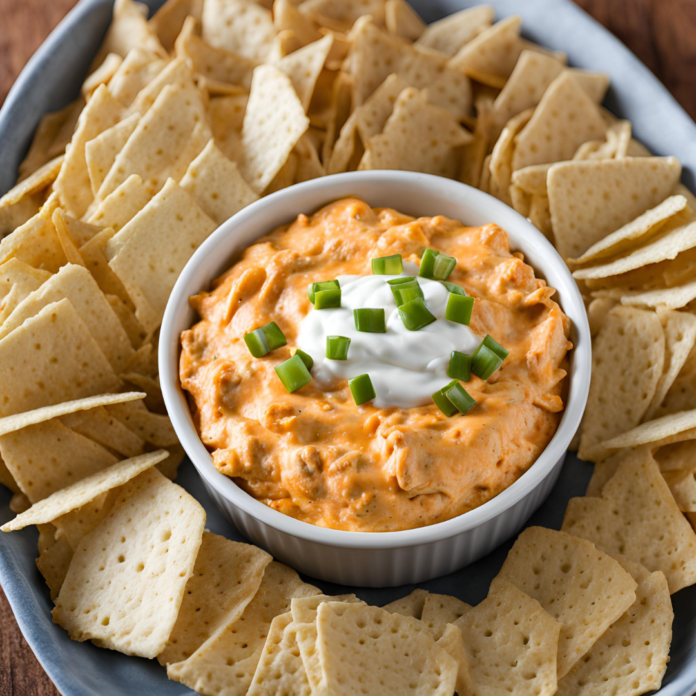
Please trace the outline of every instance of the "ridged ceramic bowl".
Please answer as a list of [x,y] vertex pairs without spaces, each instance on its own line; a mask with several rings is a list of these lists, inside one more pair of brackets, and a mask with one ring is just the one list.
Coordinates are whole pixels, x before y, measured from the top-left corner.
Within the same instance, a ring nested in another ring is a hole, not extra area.
[[[407,172],[375,171],[349,173],[314,180],[279,192],[252,204],[218,228],[195,253],[176,283],[165,312],[159,343],[160,379],[167,410],[181,442],[214,501],[242,533],[281,560],[313,577],[342,584],[381,587],[420,582],[452,572],[483,556],[517,532],[548,495],[557,478],[571,440],[580,423],[588,394],[591,364],[590,333],[582,298],[564,262],[543,235],[518,213],[491,196],[460,183],[438,177]],[[443,215],[473,226],[494,222],[507,231],[512,249],[523,253],[527,262],[558,292],[556,298],[572,322],[569,393],[565,410],[556,434],[531,468],[506,490],[481,506],[454,519],[418,529],[384,533],[349,532],[319,527],[287,516],[259,502],[218,471],[197,433],[178,376],[181,332],[191,327],[197,318],[187,298],[210,287],[212,281],[225,271],[245,247],[279,226],[291,222],[300,212],[309,214],[335,200],[350,196],[361,198],[374,207],[390,207],[414,216]]]

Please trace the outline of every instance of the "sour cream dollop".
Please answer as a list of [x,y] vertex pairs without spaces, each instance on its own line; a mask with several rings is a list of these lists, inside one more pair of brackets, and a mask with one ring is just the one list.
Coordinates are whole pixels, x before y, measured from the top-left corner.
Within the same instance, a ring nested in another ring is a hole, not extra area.
[[[354,276],[338,276],[342,294],[340,308],[310,311],[300,324],[296,345],[314,359],[312,375],[321,388],[331,389],[340,381],[368,373],[377,395],[372,404],[379,408],[395,407],[410,408],[432,403],[431,395],[451,381],[447,374],[451,351],[455,350],[471,355],[483,340],[466,326],[444,319],[449,292],[441,282],[418,277],[427,306],[437,319],[419,331],[410,331],[403,325],[388,281],[397,277],[384,275]],[[384,308],[387,333],[366,333],[355,330],[353,310],[362,308]],[[351,341],[347,361],[326,359],[326,338],[335,335],[349,337]],[[417,264],[405,263],[403,275],[417,276]]]

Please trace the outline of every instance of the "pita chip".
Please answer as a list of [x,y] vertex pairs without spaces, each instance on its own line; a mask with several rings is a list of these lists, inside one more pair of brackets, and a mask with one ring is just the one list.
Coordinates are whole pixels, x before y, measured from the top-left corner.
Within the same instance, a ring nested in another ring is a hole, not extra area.
[[404,39],[411,41],[416,41],[423,33],[427,28],[425,24],[417,14],[405,0],[388,0],[385,4],[385,24],[389,33]]
[[[53,611],[54,621],[65,628],[73,640],[92,640],[104,647],[149,658],[155,657],[163,650],[174,626],[201,542],[205,523],[205,511],[184,489],[170,482],[155,469],[150,469],[123,485],[109,514],[95,529],[79,542]],[[120,545],[112,542],[114,537],[126,539]]]
[[453,56],[463,47],[492,25],[495,14],[493,8],[485,5],[481,5],[455,13],[428,25],[417,40],[415,44],[438,51],[448,56]]

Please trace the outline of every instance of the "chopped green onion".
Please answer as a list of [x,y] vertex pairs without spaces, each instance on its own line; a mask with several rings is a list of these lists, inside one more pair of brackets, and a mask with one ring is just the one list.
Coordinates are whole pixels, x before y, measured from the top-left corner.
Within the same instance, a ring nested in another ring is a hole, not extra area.
[[444,389],[439,390],[432,395],[432,399],[439,409],[448,417],[450,417],[457,413],[457,409],[449,399],[444,395]]
[[454,283],[444,281],[440,281],[447,289],[451,293],[453,294],[466,296],[467,294],[465,290],[460,286]]
[[308,384],[312,379],[311,375],[301,356],[297,354],[275,367],[275,371],[289,394]]
[[271,322],[262,327],[246,334],[244,338],[245,343],[251,354],[256,358],[263,357],[276,348],[281,347],[287,344],[287,340],[282,332],[275,322]]
[[434,279],[442,281],[447,280],[456,266],[457,262],[456,258],[440,253],[435,260],[433,274]]
[[446,309],[445,318],[450,321],[465,325],[469,325],[471,318],[474,302],[474,298],[466,296],[450,293],[448,296],[448,301]]
[[472,408],[476,405],[476,401],[471,397],[457,380],[454,380],[442,390],[446,397],[456,408],[462,415],[466,414]]
[[483,341],[484,346],[485,345],[503,360],[508,357],[509,353],[505,348],[494,340],[490,335],[486,335]]
[[330,280],[328,281],[324,281],[311,283],[308,289],[308,297],[311,303],[314,305],[316,292],[324,290],[336,289],[340,288],[339,280]]
[[416,277],[410,276],[402,276],[386,281],[391,286],[414,281]]
[[418,330],[435,321],[436,317],[431,313],[423,299],[419,297],[399,307],[398,310],[405,327],[409,330],[414,331]]
[[331,308],[337,308],[341,306],[341,289],[331,288],[331,289],[316,291],[315,294],[315,309],[319,310]]
[[349,380],[349,387],[356,405],[361,405],[375,398],[377,396],[370,378],[368,374],[364,374]]
[[296,347],[294,354],[299,356],[309,371],[312,369],[314,362],[312,357],[307,353],[303,351]]
[[473,374],[484,380],[486,380],[499,368],[503,361],[503,359],[487,346],[483,342],[474,353],[471,370]]
[[266,337],[262,329],[260,328],[248,333],[244,337],[244,341],[249,351],[253,357],[258,358],[262,357],[268,354],[270,351]]
[[452,378],[466,382],[470,382],[471,374],[472,356],[456,351],[452,351],[448,368],[447,375]]
[[385,312],[383,308],[374,309],[370,308],[360,308],[353,311],[356,330],[361,332],[380,333],[386,333],[386,327]]
[[403,265],[402,258],[400,254],[390,256],[372,259],[372,272],[376,275],[397,275],[403,272]]
[[432,279],[435,265],[435,261],[439,253],[433,249],[427,248],[422,255],[418,276]]
[[424,294],[418,282],[414,279],[412,282],[399,284],[391,288],[397,307],[401,306],[419,297],[424,299]]
[[351,338],[340,336],[327,336],[326,347],[326,358],[333,360],[347,360],[349,347],[351,342]]

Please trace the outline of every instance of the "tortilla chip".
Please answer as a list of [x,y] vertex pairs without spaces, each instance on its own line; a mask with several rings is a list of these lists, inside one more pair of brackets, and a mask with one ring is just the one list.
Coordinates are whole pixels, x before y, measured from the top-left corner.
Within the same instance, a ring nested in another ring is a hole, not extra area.
[[691,470],[667,472],[663,472],[663,476],[680,510],[686,513],[696,513],[696,473],[693,466]]
[[286,162],[291,151],[309,126],[302,104],[296,94],[291,81],[283,72],[272,66],[260,66],[254,72],[249,100],[246,111],[242,131],[242,141],[244,152],[244,161],[242,165],[242,174],[253,190],[260,194],[270,183]]
[[559,252],[565,258],[579,256],[610,233],[622,227],[646,211],[656,206],[670,195],[681,174],[681,165],[676,158],[626,158],[616,160],[560,163],[550,169],[548,176],[548,188],[553,226]]
[[668,444],[668,441],[679,441],[671,439],[681,434],[688,433],[696,427],[696,408],[686,411],[666,415],[646,422],[603,443],[604,447],[611,449],[617,449],[627,447],[637,447],[644,444],[653,443]]
[[155,53],[137,48],[133,48],[126,56],[121,65],[109,83],[109,90],[114,98],[118,100],[124,107],[130,106],[140,91],[146,87],[164,68],[167,62]]
[[149,412],[140,402],[115,404],[110,406],[106,409],[122,423],[146,441],[158,447],[167,447],[178,444],[178,439],[169,419],[167,416]]
[[1,527],[0,531],[7,532],[18,530],[30,525],[46,524],[88,503],[98,496],[124,484],[166,458],[169,454],[164,449],[151,453],[142,455],[119,462],[84,478],[35,503],[32,507]]
[[122,372],[134,351],[127,335],[96,282],[85,268],[72,264],[68,264],[60,269],[58,273],[44,283],[18,306],[0,327],[0,340],[22,325],[27,319],[34,317],[47,306],[67,299],[89,330],[92,336],[116,373]]
[[659,319],[654,312],[618,306],[610,311],[593,344],[593,365],[590,392],[583,422],[579,453],[581,459],[602,459],[609,455],[604,442],[615,436],[630,430],[639,424],[651,402],[663,371],[665,348],[664,333]]
[[396,613],[401,615],[419,619],[421,618],[428,592],[422,589],[416,589],[408,595],[398,600],[396,600],[382,607],[386,611],[390,613]]
[[448,595],[432,594],[426,596],[422,611],[420,618],[430,629],[434,639],[439,640],[442,636],[448,624],[454,623],[472,609],[470,605],[454,597]]
[[696,440],[689,440],[667,445],[659,448],[654,455],[662,473],[687,469],[691,470],[696,459]]
[[236,164],[225,157],[212,140],[191,164],[181,182],[181,187],[191,194],[203,211],[219,225],[243,208],[259,198],[243,179]]
[[315,22],[308,16],[300,11],[291,0],[276,0],[273,4],[273,22],[278,32],[288,31],[292,32],[298,42],[302,46],[318,41],[322,36]]
[[145,208],[119,232],[106,243],[106,254],[111,268],[123,284],[136,307],[136,315],[141,324],[149,331],[156,329],[160,323],[169,295],[180,272],[195,250],[215,228],[215,223],[207,217],[190,196],[173,181],[169,180],[162,190],[147,204]]
[[509,205],[512,201],[509,190],[512,180],[512,163],[515,146],[515,141],[519,132],[523,130],[533,115],[533,109],[528,109],[513,117],[505,126],[493,149],[489,166],[491,174],[491,184],[499,193],[498,197]]
[[333,37],[329,34],[318,41],[303,47],[276,63],[276,67],[289,77],[306,113],[308,110],[318,77],[324,66],[333,42]]
[[188,659],[222,624],[233,621],[241,615],[258,590],[266,568],[272,560],[271,556],[255,546],[235,542],[209,532],[204,532],[203,539],[192,575],[188,582],[177,620],[166,647],[157,659],[163,665]]
[[427,27],[418,15],[405,0],[388,0],[385,4],[385,24],[389,33],[409,41],[416,41],[426,31]]
[[539,603],[510,583],[498,578],[493,583],[487,598],[456,621],[455,625],[461,629],[470,673],[469,693],[475,696],[507,692],[523,695],[550,695],[556,693],[557,680],[556,665],[561,624],[545,611]]
[[[565,533],[539,527],[529,527],[521,533],[508,555],[498,577],[508,581],[540,603],[547,612],[562,624],[558,648],[558,677],[563,677],[591,647],[595,640],[625,612],[635,600],[636,583],[615,560],[596,548],[589,542]],[[464,616],[463,622],[468,621],[471,614]]]
[[[89,219],[90,223],[101,227],[105,227],[117,232],[131,220],[149,201],[152,197],[140,176],[134,174],[129,177],[101,202]],[[84,254],[84,248],[79,251]]]
[[161,44],[168,52],[172,52],[177,38],[180,34],[185,21],[190,16],[198,20],[202,17],[203,0],[167,0],[157,11],[149,21],[150,26],[157,36]]
[[301,4],[301,11],[323,25],[337,31],[349,31],[356,21],[366,15],[370,15],[374,21],[381,25],[384,23],[385,6],[385,0],[343,0],[339,4],[332,0],[307,0]]
[[454,149],[471,141],[472,136],[460,126],[448,111],[428,103],[425,94],[413,88],[408,88],[399,95],[392,114],[388,120],[382,133],[371,138],[366,145],[366,153],[370,158],[370,169],[394,169],[423,172],[453,177],[457,170],[457,164],[454,154]]
[[[140,120],[135,130],[124,147],[117,156],[99,191],[99,198],[103,200],[133,174],[138,174],[143,180],[149,194],[153,195],[162,188],[168,178],[176,169],[183,151],[192,137],[198,124],[204,123],[205,115],[201,98],[194,86],[166,85],[153,105]],[[197,156],[197,151],[191,158]]]
[[624,694],[640,694],[659,690],[669,659],[669,648],[671,643],[673,614],[667,583],[663,574],[657,571],[640,583],[636,593],[636,601],[626,613],[601,636],[585,657],[559,682],[557,695],[561,696],[600,695],[605,693]]
[[457,12],[427,26],[416,42],[417,45],[438,51],[448,56],[453,56],[464,46],[490,27],[493,22],[495,14],[491,7],[483,5]]
[[327,693],[364,693],[369,685],[380,684],[379,694],[416,694],[426,690],[431,694],[452,694],[455,688],[458,666],[455,660],[434,642],[425,629],[414,619],[366,605],[334,602],[319,605],[317,620],[317,645]]
[[664,288],[645,292],[637,291],[627,291],[623,294],[618,295],[622,304],[641,307],[651,307],[653,308],[661,306],[667,309],[680,309],[686,306],[696,298],[696,281],[670,288]]
[[0,325],[25,298],[41,286],[51,275],[48,271],[37,269],[16,258],[12,258],[0,265]]
[[82,539],[75,553],[53,611],[54,621],[65,628],[73,640],[93,640],[101,646],[152,659],[163,650],[174,625],[201,541],[205,522],[205,510],[184,490],[151,468],[123,486],[111,512],[98,527]]
[[44,578],[50,590],[51,600],[55,602],[68,570],[73,554],[72,548],[65,539],[55,539],[56,528],[53,524],[47,525],[39,525],[39,556],[36,560],[37,568]]
[[458,178],[462,183],[475,187],[479,186],[481,181],[483,162],[485,158],[488,144],[486,138],[479,133],[475,131],[471,142],[461,148],[461,163]]
[[50,217],[46,217],[41,211],[9,235],[0,241],[0,265],[14,258],[38,269],[43,269],[52,273],[56,272],[67,260]]
[[673,593],[696,582],[696,534],[680,511],[654,459],[647,457],[628,459],[619,465],[614,475],[604,486],[599,497],[574,498],[569,501],[563,524],[563,530],[578,537],[590,540],[610,553],[620,553],[654,571],[663,571]]
[[270,12],[251,0],[206,0],[203,10],[202,19],[203,39],[212,46],[234,52],[249,59],[261,62],[267,58],[276,32]]
[[65,155],[59,155],[45,164],[36,171],[16,185],[0,198],[0,211],[10,206],[18,204],[25,198],[38,191],[41,191],[54,182],[65,162]]
[[266,637],[273,619],[289,610],[291,598],[319,594],[318,590],[310,585],[303,583],[295,571],[277,562],[271,562],[266,568],[258,591],[240,616],[234,607],[225,622],[221,622],[219,629],[185,661],[167,665],[167,673],[170,679],[180,682],[201,693],[219,693],[223,691],[231,696],[246,694],[261,657]]
[[7,416],[53,404],[115,390],[119,385],[119,381],[109,363],[85,325],[67,299],[48,306],[0,341],[0,417]]
[[89,99],[97,88],[108,83],[117,71],[122,63],[122,57],[114,53],[108,53],[98,68],[88,75],[82,85],[81,92],[85,98]]
[[552,82],[546,91],[526,128],[517,136],[512,165],[515,170],[534,165],[570,159],[579,146],[586,141],[603,137],[606,126],[596,105],[580,86],[571,73],[564,72]]

